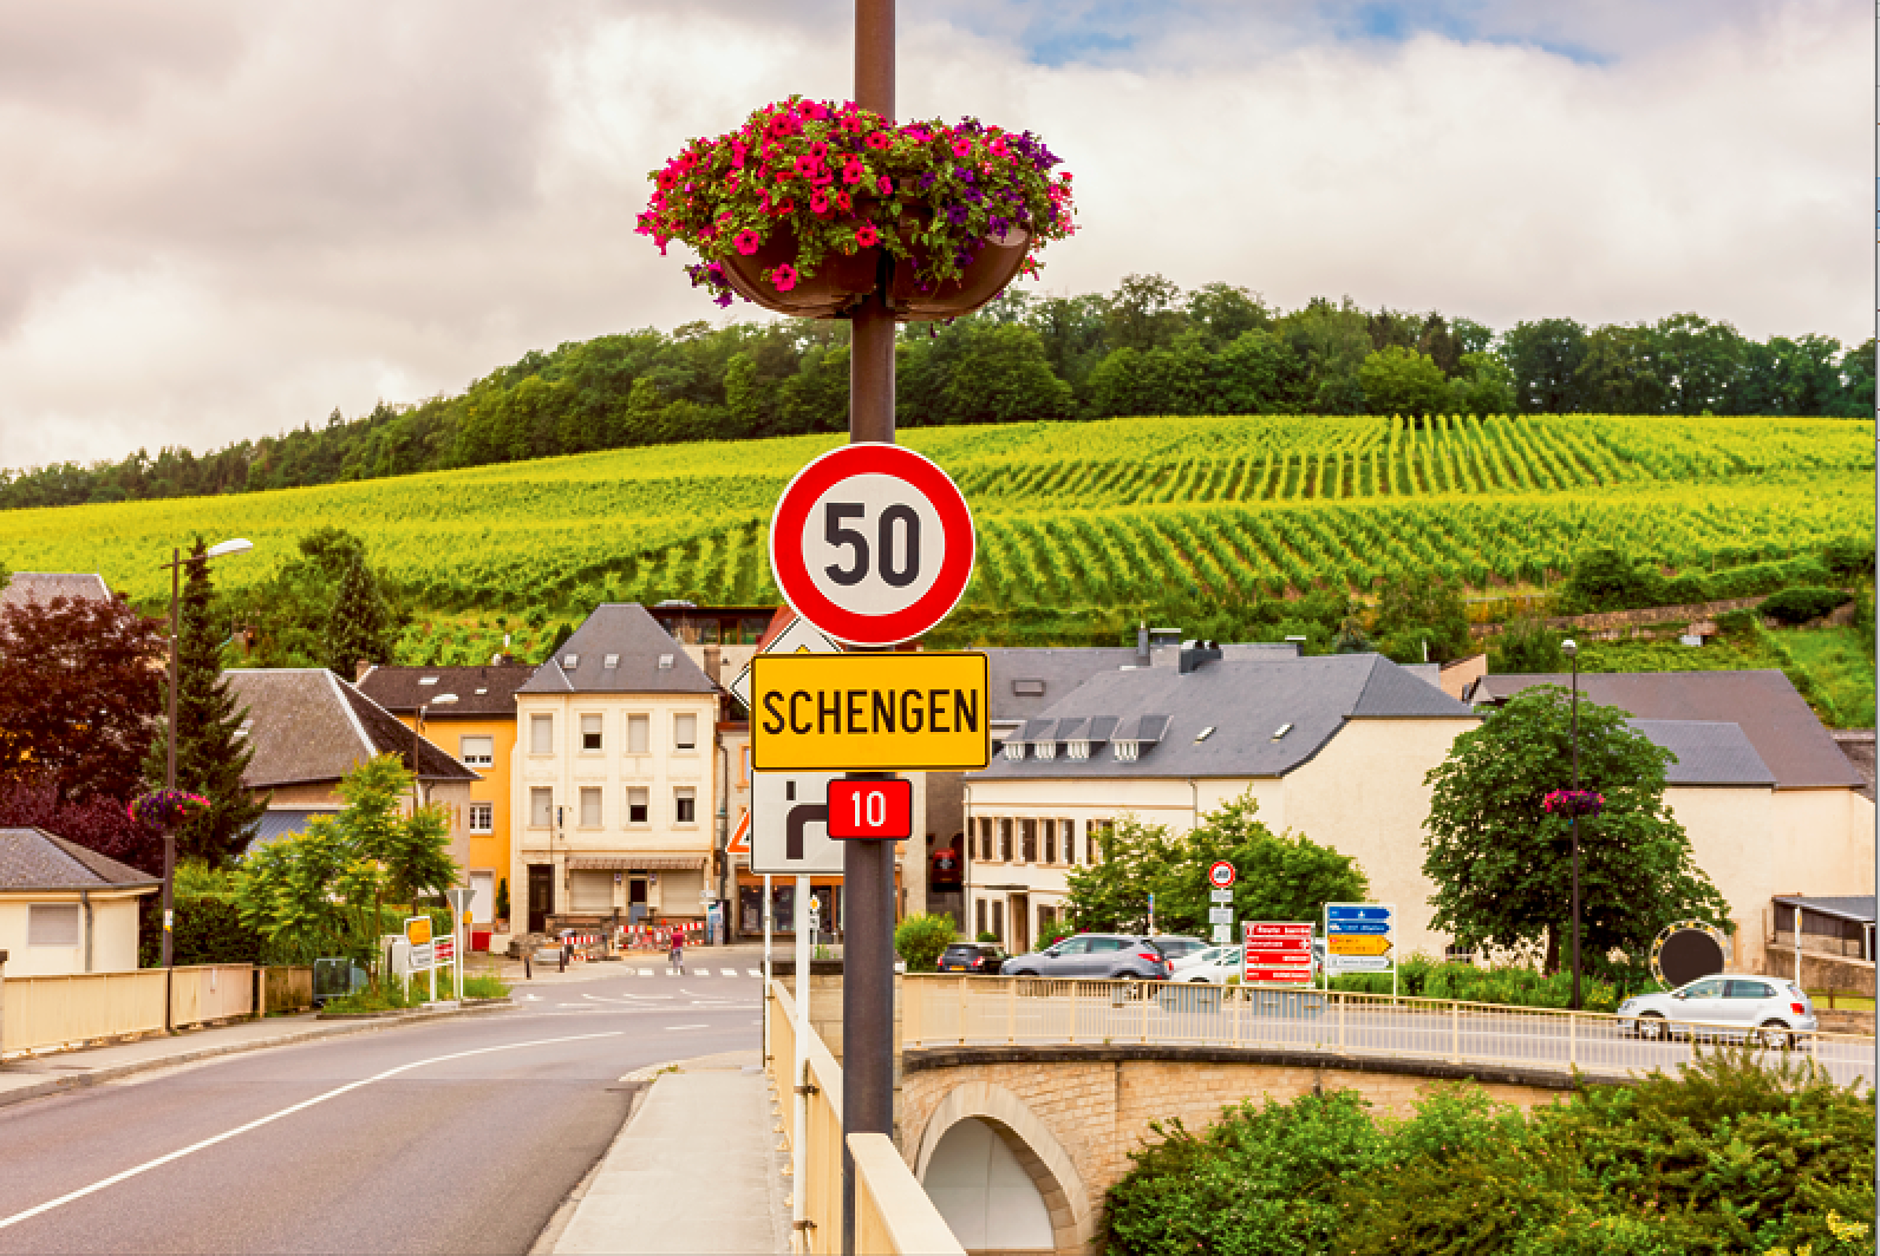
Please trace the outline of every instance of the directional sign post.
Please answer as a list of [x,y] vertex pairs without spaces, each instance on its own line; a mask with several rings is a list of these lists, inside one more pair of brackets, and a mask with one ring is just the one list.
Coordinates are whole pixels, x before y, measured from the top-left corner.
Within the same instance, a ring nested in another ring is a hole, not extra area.
[[1258,982],[1309,985],[1312,980],[1312,927],[1311,923],[1250,921],[1244,924],[1242,981],[1250,984]]
[[1374,903],[1335,903],[1325,905],[1326,969],[1328,977],[1348,973],[1391,972],[1393,998],[1397,992],[1397,962],[1394,941],[1394,906]]

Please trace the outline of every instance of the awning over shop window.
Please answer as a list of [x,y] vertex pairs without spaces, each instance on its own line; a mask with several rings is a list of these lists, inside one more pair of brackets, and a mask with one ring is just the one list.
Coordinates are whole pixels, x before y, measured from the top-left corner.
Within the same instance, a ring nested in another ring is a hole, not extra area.
[[703,856],[630,855],[570,856],[567,865],[570,870],[639,871],[701,870],[705,861]]

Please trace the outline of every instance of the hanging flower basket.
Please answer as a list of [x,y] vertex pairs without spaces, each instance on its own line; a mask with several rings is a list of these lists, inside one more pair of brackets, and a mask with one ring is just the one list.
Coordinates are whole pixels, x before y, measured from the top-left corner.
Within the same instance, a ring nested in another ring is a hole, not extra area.
[[206,797],[185,791],[164,789],[141,795],[129,804],[128,811],[133,820],[167,830],[181,825],[212,805]]
[[1547,813],[1568,816],[1596,816],[1602,811],[1605,801],[1603,795],[1596,792],[1583,790],[1556,790],[1544,795],[1543,808]]
[[984,305],[1019,274],[1036,274],[1042,247],[1075,232],[1069,172],[1050,173],[1060,160],[1029,132],[1015,134],[968,118],[954,127],[937,121],[896,125],[858,106],[793,98],[758,109],[738,131],[695,142],[650,177],[657,186],[635,229],[664,249],[674,241],[690,246],[701,259],[686,271],[723,306],[739,296],[777,312],[809,317],[839,317],[874,292],[882,290],[901,321],[956,317]]

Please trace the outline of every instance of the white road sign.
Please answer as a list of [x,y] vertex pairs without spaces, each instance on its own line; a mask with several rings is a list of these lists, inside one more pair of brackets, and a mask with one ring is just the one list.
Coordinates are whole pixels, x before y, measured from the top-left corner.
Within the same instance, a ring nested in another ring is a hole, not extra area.
[[[795,618],[774,638],[764,647],[764,653],[841,653],[841,646],[815,626],[799,616]],[[751,697],[752,670],[748,664],[727,688],[748,710]]]
[[1232,904],[1234,895],[1232,889],[1212,889],[1210,893],[1210,902],[1217,904]]
[[[754,873],[780,875],[841,874],[844,860],[842,844],[827,837],[827,784],[839,774],[807,772],[753,772],[750,820],[750,866]],[[841,645],[799,615],[765,646],[764,653],[840,654]],[[729,688],[748,707],[750,699],[751,671],[748,666]]]
[[1230,925],[1233,921],[1233,911],[1231,907],[1211,907],[1209,911],[1209,920],[1212,925]]

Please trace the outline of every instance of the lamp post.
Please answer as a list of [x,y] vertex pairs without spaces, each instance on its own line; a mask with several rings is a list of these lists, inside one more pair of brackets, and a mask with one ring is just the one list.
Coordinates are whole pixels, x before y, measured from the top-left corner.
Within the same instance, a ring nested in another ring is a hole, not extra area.
[[[236,538],[211,546],[201,555],[184,556],[179,548],[173,548],[171,563],[159,565],[172,571],[168,652],[167,743],[165,789],[171,791],[176,789],[177,762],[178,654],[180,577],[183,566],[217,558],[245,553],[253,548],[249,540]],[[164,835],[161,955],[163,968],[173,967],[173,894],[175,851],[174,829],[166,825]]]
[[1570,811],[1570,833],[1572,872],[1571,907],[1571,954],[1572,980],[1570,1006],[1575,1011],[1581,1010],[1580,909],[1580,868],[1578,834],[1578,795],[1580,786],[1577,720],[1577,645],[1571,638],[1562,642],[1562,652],[1569,658],[1571,669],[1570,731],[1572,773],[1572,787],[1576,800]]
[[413,729],[414,733],[412,755],[412,767],[414,779],[414,816],[422,804],[421,788],[419,773],[419,752],[425,712],[430,707],[453,705],[458,702],[458,697],[453,693],[442,693],[420,702],[417,708]]

